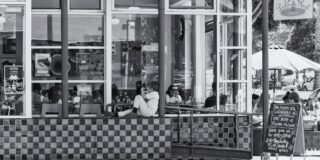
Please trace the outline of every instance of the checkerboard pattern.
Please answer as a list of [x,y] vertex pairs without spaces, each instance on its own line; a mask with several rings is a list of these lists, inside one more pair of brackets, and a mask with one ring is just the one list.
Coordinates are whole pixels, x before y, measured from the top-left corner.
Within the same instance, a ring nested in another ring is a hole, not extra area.
[[[194,144],[203,145],[215,146],[220,147],[224,147],[237,148],[247,150],[251,150],[252,136],[252,130],[250,125],[251,121],[251,118],[246,116],[237,116],[237,122],[234,116],[215,116],[213,117],[194,117],[193,120],[192,130],[193,134],[192,140]],[[191,117],[181,117],[179,118],[173,118],[172,123],[172,143],[181,143],[190,144],[191,129],[190,131]]]
[[245,116],[241,117],[237,117],[238,126],[237,140],[237,146],[239,149],[250,150],[252,149],[252,144],[253,130],[251,124],[250,126],[250,122],[252,122],[252,117],[250,116]]
[[8,119],[0,120],[0,159],[29,159],[33,160],[42,159],[128,159],[171,159],[171,120],[159,118],[145,119],[141,118],[133,119],[98,119],[94,118],[92,119]]

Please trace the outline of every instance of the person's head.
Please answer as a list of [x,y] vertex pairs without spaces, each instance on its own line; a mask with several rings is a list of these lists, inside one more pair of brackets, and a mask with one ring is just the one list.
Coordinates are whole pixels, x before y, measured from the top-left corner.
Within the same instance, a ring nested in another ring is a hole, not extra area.
[[41,85],[38,83],[34,83],[32,86],[32,91],[38,93],[40,93],[42,89]]
[[220,98],[220,105],[226,105],[228,98],[228,96],[226,95],[221,95]]
[[141,87],[142,87],[142,81],[140,80],[136,82],[136,88]]
[[50,88],[48,92],[48,97],[51,103],[58,103],[58,102],[61,98],[62,91],[60,86],[54,86]]
[[151,92],[152,91],[158,91],[159,89],[159,84],[157,82],[151,81],[153,82],[148,83],[146,86],[147,91]]
[[289,100],[290,91],[287,91],[283,98],[283,100],[286,104]]
[[317,101],[320,102],[320,97],[319,98],[318,96]]
[[258,103],[259,101],[260,96],[256,94],[252,94],[252,104],[254,105]]
[[119,91],[116,84],[112,84],[112,99],[115,99],[115,97],[119,96]]
[[293,92],[289,94],[288,99],[290,103],[299,103],[299,95],[295,92]]
[[178,87],[174,85],[170,85],[167,90],[166,93],[168,95],[171,97],[173,97],[177,92],[178,94]]

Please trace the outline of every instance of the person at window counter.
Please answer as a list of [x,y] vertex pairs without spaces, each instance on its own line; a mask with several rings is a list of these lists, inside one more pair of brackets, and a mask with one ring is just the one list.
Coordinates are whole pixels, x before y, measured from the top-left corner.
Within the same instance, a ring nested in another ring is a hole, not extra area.
[[123,117],[131,113],[133,113],[132,112],[145,117],[150,117],[154,116],[158,109],[159,99],[158,87],[158,83],[154,82],[150,82],[150,83],[146,85],[146,91],[145,92],[143,87],[141,87],[141,95],[136,95],[133,104],[133,109],[125,110],[126,111],[121,111],[116,114],[117,117]]
[[175,85],[170,85],[167,90],[166,93],[166,103],[181,103],[182,101],[181,96],[180,96],[178,91],[178,87],[174,86]]
[[49,103],[56,104],[56,103],[58,104],[62,104],[62,98],[61,100],[62,91],[61,87],[58,85],[51,87],[48,92],[48,95]]
[[211,107],[216,106],[216,99],[217,95],[216,90],[216,83],[214,83],[216,82],[212,83],[212,95],[205,100],[205,103],[204,108],[208,108]]

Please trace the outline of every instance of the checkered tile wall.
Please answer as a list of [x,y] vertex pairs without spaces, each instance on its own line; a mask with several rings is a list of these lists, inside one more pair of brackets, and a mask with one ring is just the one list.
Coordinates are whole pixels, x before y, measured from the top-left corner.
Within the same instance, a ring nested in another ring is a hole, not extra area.
[[[226,147],[237,148],[247,150],[251,150],[252,139],[252,131],[250,123],[252,118],[245,116],[238,116],[236,120],[234,116],[217,116],[215,117],[194,117],[192,127],[193,135],[192,139],[193,143],[201,145],[205,145],[221,147]],[[191,117],[181,117],[179,118],[173,118],[172,125],[172,143],[183,143],[190,144],[190,131]]]
[[0,120],[0,159],[29,159],[33,160],[42,159],[116,159],[171,159],[171,119],[154,118],[148,119],[136,118],[138,119],[10,119]]

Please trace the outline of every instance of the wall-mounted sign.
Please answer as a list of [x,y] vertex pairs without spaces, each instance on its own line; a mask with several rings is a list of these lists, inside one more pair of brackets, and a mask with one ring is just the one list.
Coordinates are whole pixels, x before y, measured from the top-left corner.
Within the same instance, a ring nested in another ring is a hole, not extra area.
[[283,20],[302,19],[309,19],[313,17],[313,0],[276,0],[278,1],[274,1],[274,20]]
[[50,76],[51,57],[49,53],[36,53],[35,56],[35,76]]
[[9,65],[11,66],[4,66],[4,93],[7,94],[23,94],[24,87],[23,76],[23,66],[18,66],[12,65],[14,66]]

